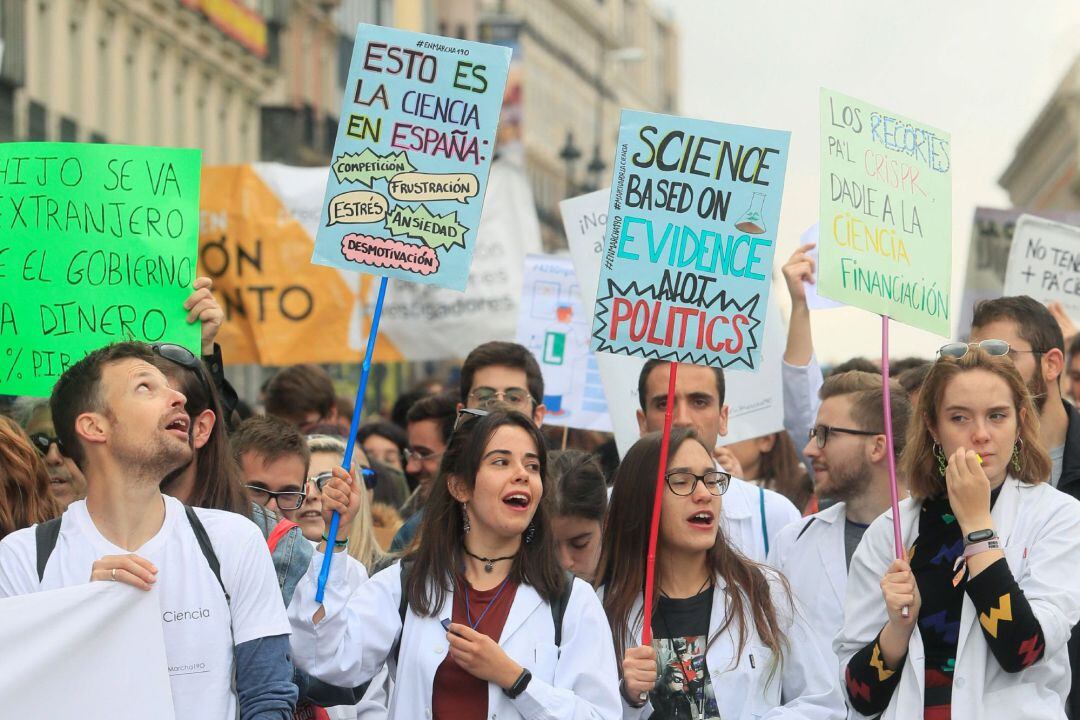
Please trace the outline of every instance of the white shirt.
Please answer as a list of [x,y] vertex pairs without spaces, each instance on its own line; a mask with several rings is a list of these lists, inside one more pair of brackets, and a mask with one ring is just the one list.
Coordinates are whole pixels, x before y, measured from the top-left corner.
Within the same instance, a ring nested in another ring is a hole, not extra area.
[[[988,647],[972,601],[964,594],[952,689],[952,718],[956,720],[1012,720],[1016,718],[1063,719],[1072,676],[1067,648],[1071,628],[1080,620],[1080,575],[1077,571],[1077,558],[1080,554],[1080,502],[1045,483],[1029,485],[1007,477],[991,513],[1010,569],[1042,629],[1045,642],[1044,656],[1020,673],[1005,673]],[[844,668],[853,655],[875,638],[888,619],[879,584],[895,555],[891,508],[870,525],[852,559],[847,586],[844,626],[833,644]],[[901,678],[882,717],[886,720],[902,720],[923,716],[925,677],[925,650],[917,624],[911,636]],[[917,538],[921,503],[909,498],[899,504],[904,547],[910,547]]]
[[[343,563],[333,561],[324,596],[325,618],[315,626],[311,620],[319,606],[314,599],[323,555],[316,553],[290,604],[289,617],[295,631],[291,639],[296,666],[328,683],[349,687],[371,680],[389,662],[395,683],[389,706],[389,717],[396,720],[431,718],[434,675],[448,653],[447,633],[438,619],[452,616],[453,593],[448,593],[441,610],[433,617],[422,617],[408,610],[403,626],[398,613],[401,594],[400,562],[376,574],[354,593],[350,589]],[[493,719],[566,720],[615,720],[620,714],[617,666],[610,629],[598,597],[586,583],[576,578],[563,619],[561,648],[554,645],[554,623],[550,606],[527,584],[518,587],[498,643],[509,657],[532,672],[532,680],[520,696],[511,700],[494,683],[488,683],[488,717]],[[390,653],[397,640],[401,640],[396,667]]]
[[[231,597],[231,632],[229,605],[200,548],[181,502],[165,495],[165,520],[158,533],[135,552],[158,567],[157,581],[150,591],[159,601],[176,720],[198,720],[236,717],[237,701],[232,688],[234,672],[233,645],[268,636],[289,635],[290,629],[270,554],[256,525],[240,515],[223,511],[196,509],[221,565],[221,578]],[[40,584],[37,577],[35,530],[27,527],[0,540],[0,598],[88,583],[93,563],[104,556],[130,554],[103,537],[91,519],[84,500],[72,503],[63,515],[60,533]]]

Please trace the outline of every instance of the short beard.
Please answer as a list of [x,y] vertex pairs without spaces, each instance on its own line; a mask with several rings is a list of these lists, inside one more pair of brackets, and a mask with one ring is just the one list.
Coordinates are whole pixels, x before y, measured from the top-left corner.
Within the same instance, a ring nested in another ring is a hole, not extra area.
[[828,499],[838,502],[847,502],[861,494],[867,486],[870,479],[870,468],[868,462],[863,457],[857,467],[850,470],[845,467],[834,468],[831,464],[829,470],[830,487],[827,495]]

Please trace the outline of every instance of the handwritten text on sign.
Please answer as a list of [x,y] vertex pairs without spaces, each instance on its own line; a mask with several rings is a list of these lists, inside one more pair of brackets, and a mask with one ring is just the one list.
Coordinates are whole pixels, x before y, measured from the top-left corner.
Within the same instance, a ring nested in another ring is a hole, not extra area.
[[1004,295],[1028,295],[1041,302],[1061,302],[1069,316],[1075,321],[1080,321],[1080,228],[1028,215],[1021,215],[1016,223],[1004,281]]
[[188,324],[183,304],[195,280],[198,221],[200,151],[194,150],[58,143],[0,143],[0,393],[47,396],[59,374],[91,350],[122,340],[170,341],[199,352],[199,326]]
[[591,346],[593,350],[724,367],[738,362],[753,370],[758,364],[788,149],[789,133],[623,110],[608,215],[606,247],[601,269]]
[[949,134],[824,88],[821,95],[820,293],[832,299],[946,336],[950,335],[951,219],[951,147]]
[[467,280],[493,151],[501,101],[511,52],[506,48],[361,24],[356,38],[314,255],[313,263],[463,290]]

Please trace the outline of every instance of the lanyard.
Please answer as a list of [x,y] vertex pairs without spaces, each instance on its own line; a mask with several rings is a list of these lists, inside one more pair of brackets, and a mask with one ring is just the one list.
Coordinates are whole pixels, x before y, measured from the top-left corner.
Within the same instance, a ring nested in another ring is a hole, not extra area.
[[467,618],[471,628],[475,631],[478,626],[484,617],[502,593],[510,578],[509,573],[502,583],[494,596],[487,604],[483,611],[474,623],[472,619],[469,597],[469,587],[463,588],[465,599]]

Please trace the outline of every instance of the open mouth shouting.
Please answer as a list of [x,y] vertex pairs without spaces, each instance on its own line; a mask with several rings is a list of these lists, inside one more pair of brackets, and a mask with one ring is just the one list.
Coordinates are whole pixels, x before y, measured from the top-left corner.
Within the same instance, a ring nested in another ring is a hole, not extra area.
[[519,512],[524,512],[528,510],[531,504],[531,495],[526,491],[516,490],[502,497],[502,502],[512,510]]
[[702,530],[712,530],[715,526],[715,514],[710,510],[700,510],[691,515],[687,518],[687,522],[694,528]]

